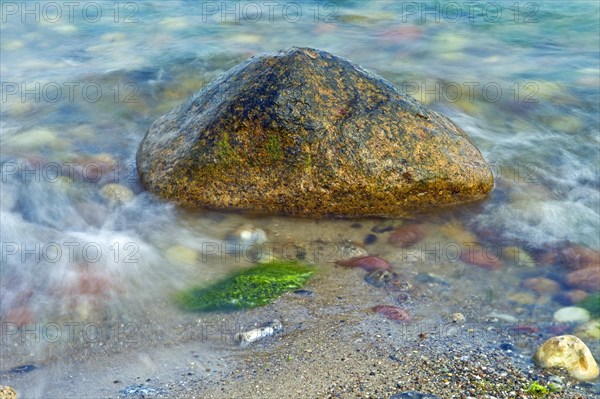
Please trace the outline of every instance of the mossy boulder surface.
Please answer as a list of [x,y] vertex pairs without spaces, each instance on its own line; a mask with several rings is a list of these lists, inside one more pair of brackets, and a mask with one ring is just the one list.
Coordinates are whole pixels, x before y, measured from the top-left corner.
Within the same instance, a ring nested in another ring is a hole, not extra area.
[[483,199],[493,187],[492,172],[479,151],[463,131],[447,118],[420,105],[416,100],[393,87],[390,83],[343,58],[318,50],[306,48],[292,48],[281,52],[250,58],[203,88],[185,103],[155,121],[142,141],[137,154],[137,164],[142,184],[157,195],[185,206],[252,210],[257,212],[309,216],[401,216],[433,207]]
[[285,292],[301,288],[313,273],[314,269],[292,261],[274,261],[269,263],[259,265],[233,274],[227,278],[209,286],[201,286],[182,291],[176,294],[176,300],[185,310],[200,311],[233,310],[251,308],[268,304]]

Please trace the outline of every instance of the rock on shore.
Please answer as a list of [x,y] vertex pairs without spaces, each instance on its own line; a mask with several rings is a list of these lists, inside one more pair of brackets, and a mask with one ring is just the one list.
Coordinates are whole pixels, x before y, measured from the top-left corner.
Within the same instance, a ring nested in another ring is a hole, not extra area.
[[253,57],[235,67],[191,97],[188,101],[155,121],[142,141],[137,154],[138,171],[143,185],[159,196],[184,206],[252,210],[257,212],[309,216],[400,216],[438,206],[483,199],[493,187],[492,173],[479,151],[463,131],[447,118],[420,105],[416,100],[393,87],[390,83],[344,58],[311,48],[291,48],[280,52]]

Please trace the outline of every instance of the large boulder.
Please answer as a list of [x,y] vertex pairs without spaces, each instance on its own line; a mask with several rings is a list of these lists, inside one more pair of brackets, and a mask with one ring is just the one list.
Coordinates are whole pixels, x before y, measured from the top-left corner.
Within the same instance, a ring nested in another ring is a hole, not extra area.
[[137,154],[137,165],[142,184],[157,195],[185,206],[253,210],[258,212],[309,216],[401,216],[433,207],[483,199],[493,186],[492,173],[481,154],[464,132],[446,117],[427,109],[383,79],[351,62],[323,51],[307,48],[291,48],[285,51],[250,58],[203,88],[185,103],[155,121],[142,141]]

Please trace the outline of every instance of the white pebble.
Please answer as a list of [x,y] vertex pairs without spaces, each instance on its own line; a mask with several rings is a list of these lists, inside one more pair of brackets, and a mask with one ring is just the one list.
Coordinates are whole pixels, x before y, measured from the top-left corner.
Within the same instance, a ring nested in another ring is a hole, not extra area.
[[555,312],[553,317],[555,321],[560,322],[585,322],[589,320],[590,316],[589,312],[585,309],[578,307],[570,306],[572,307],[564,307]]

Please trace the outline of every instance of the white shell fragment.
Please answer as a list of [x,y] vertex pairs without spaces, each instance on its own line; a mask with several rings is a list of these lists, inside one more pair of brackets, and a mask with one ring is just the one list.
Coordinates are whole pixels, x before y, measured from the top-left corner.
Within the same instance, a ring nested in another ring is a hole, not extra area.
[[272,336],[283,330],[283,326],[281,322],[277,319],[273,320],[273,321],[262,327],[251,330],[244,332],[237,333],[234,338],[237,343],[241,346],[245,346],[249,344],[267,337]]

